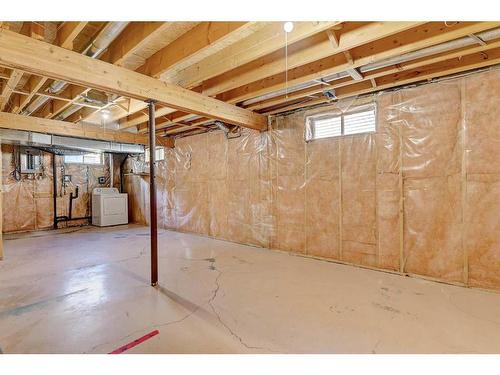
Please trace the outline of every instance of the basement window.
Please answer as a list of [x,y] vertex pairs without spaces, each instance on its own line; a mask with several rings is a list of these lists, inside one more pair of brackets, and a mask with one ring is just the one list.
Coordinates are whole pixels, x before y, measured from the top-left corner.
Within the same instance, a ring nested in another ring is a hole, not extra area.
[[98,153],[86,153],[88,154],[72,155],[64,155],[64,163],[80,164],[99,165],[103,163],[102,158],[102,154]]
[[324,113],[306,117],[306,141],[310,141],[325,138],[366,133],[372,133],[376,131],[376,103],[355,107],[343,113]]
[[[165,159],[165,151],[164,147],[160,146],[157,146],[156,148],[155,157],[156,161],[160,161]],[[149,162],[149,158],[150,156],[149,152],[149,148],[146,148],[145,153],[145,162]]]

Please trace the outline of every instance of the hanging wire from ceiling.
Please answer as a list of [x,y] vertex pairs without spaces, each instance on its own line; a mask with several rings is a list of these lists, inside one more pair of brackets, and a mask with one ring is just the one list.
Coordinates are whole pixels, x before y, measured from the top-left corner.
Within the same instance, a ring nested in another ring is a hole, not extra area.
[[285,32],[285,97],[288,98],[288,34],[292,31],[294,27],[293,22],[289,21],[284,23],[283,27]]
[[285,31],[285,97],[288,98],[288,32]]

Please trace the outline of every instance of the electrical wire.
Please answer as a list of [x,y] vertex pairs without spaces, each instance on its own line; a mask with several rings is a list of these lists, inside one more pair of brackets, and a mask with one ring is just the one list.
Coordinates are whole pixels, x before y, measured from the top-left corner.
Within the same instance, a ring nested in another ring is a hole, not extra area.
[[288,33],[289,32],[285,31],[285,98],[288,99]]

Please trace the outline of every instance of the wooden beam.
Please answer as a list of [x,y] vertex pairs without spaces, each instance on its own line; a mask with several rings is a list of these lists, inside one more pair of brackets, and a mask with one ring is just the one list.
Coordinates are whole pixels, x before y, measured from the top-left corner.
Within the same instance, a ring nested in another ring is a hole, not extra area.
[[34,38],[38,40],[44,40],[45,38],[45,26],[37,22],[30,22],[29,25],[29,31],[30,37]]
[[[119,142],[148,145],[148,137],[143,135],[113,130],[103,129],[94,126],[84,125],[78,125],[68,122],[20,115],[2,112],[0,115],[0,128],[28,131],[59,135],[70,136],[82,138]],[[164,141],[166,147],[173,147],[173,141],[167,138]]]
[[[369,73],[363,78],[364,82],[357,81],[356,83],[349,79],[345,78],[332,82],[331,87],[336,89],[337,96],[341,99],[390,88],[404,84],[409,84],[455,73],[481,68],[500,63],[500,40],[483,46],[476,46],[455,51],[448,54],[442,54],[423,60],[421,59],[375,70]],[[321,85],[306,89],[290,94],[286,99],[282,96],[251,105],[250,108],[258,110],[275,106],[290,101],[296,101],[313,93],[321,93],[323,89]],[[321,97],[305,103],[303,101],[276,109],[265,110],[265,114],[274,114],[328,102],[326,98]],[[208,124],[207,119],[199,119],[188,126]],[[493,52],[485,54],[487,50],[493,50]]]
[[86,21],[81,22],[65,22],[58,31],[56,40],[58,40],[56,44],[65,49],[73,50],[73,43],[76,38],[85,27],[89,23]]
[[[73,43],[75,39],[88,23],[89,22],[65,22],[57,32],[56,42],[60,47],[72,50],[73,48]],[[29,90],[29,94],[21,99],[19,107],[12,113],[20,113],[31,101],[33,97],[44,85],[48,79],[45,77],[31,76],[27,84]]]
[[[149,116],[143,113],[138,115],[137,115],[132,118],[127,120],[120,123],[120,129],[124,129],[139,125],[145,122],[147,122]],[[171,108],[165,107],[161,107],[156,110],[155,115],[158,117],[164,116],[172,113],[176,111],[176,110]]]
[[287,64],[285,64],[284,51],[279,50],[262,58],[213,78],[203,83],[203,94],[212,96],[267,77],[283,73],[287,67],[291,69],[328,57],[334,54],[349,50],[354,48],[413,28],[422,24],[422,22],[372,22],[340,34],[339,45],[336,49],[331,48],[331,43],[328,37],[323,33],[318,34],[288,46]]
[[[298,37],[295,44],[295,50],[291,49],[288,61],[290,68],[318,58],[345,51],[363,44],[369,43],[377,39],[390,36],[399,32],[405,31],[422,24],[422,22],[374,22],[366,24],[355,24],[340,34],[338,47],[334,50],[331,45],[330,37],[323,34],[314,35],[307,39]],[[257,82],[273,73],[281,74],[285,68],[284,59],[280,50],[265,57],[204,82],[202,88],[202,92],[207,95],[216,95],[247,82]],[[280,28],[281,46],[283,46],[283,30]],[[324,27],[333,28],[337,23],[330,23]]]
[[107,61],[118,66],[122,66],[127,58],[144,48],[151,40],[159,35],[170,27],[171,27],[171,22],[131,22],[113,42],[103,56],[102,60]]
[[[464,49],[460,49],[446,53],[401,63],[378,69],[365,73],[363,79],[369,80],[374,88],[378,86],[376,79],[383,76],[417,68],[447,60],[485,51],[492,49],[500,48],[500,41],[495,41],[483,46],[472,46]],[[318,85],[291,93],[286,97],[283,95],[270,99],[251,104],[246,108],[254,110],[260,110],[278,105],[287,102],[313,95],[322,92],[324,87]],[[335,89],[353,84],[349,78],[342,78],[330,82],[330,87]]]
[[333,48],[336,49],[339,47],[339,39],[337,34],[335,30],[327,30],[326,33],[331,43]]
[[11,95],[14,90],[20,81],[23,75],[23,71],[13,70],[7,82],[6,82],[0,95],[0,111],[3,111],[8,103]]
[[[337,97],[341,99],[388,89],[399,86],[411,84],[418,82],[427,81],[432,79],[490,66],[500,64],[500,47],[489,51],[485,59],[483,51],[468,55],[456,57],[407,71],[399,72],[393,72],[384,76],[377,78],[377,86],[373,87],[370,80],[366,80],[336,89]],[[265,114],[271,115],[297,109],[325,103],[329,100],[325,98],[320,98],[306,103],[293,104],[288,106],[273,110],[266,111]]]
[[258,130],[265,130],[267,126],[267,120],[264,116],[185,89],[129,70],[45,43],[5,30],[0,30],[0,64],[56,79],[105,91],[140,100],[152,99],[167,106],[234,124]]
[[[268,24],[263,28],[237,43],[235,43],[212,55],[205,58],[197,63],[178,71],[174,71],[161,77],[169,82],[181,85],[186,88],[192,88],[206,80],[257,59],[282,48],[284,44],[283,22],[273,22]],[[293,31],[289,34],[288,39],[290,44],[294,43],[330,28],[339,23],[340,22],[297,22]]]
[[21,99],[19,107],[11,113],[19,113],[30,103],[32,99],[35,95],[43,86],[47,80],[47,78],[33,75],[29,79],[27,85],[29,92],[29,94]]
[[[228,45],[236,42],[262,27],[259,22],[202,22],[159,51],[154,54],[140,67],[135,71],[158,78],[164,73],[170,70],[177,70],[194,63]],[[158,26],[156,22],[134,22],[128,26],[115,42],[110,46],[109,57],[105,56],[103,60],[108,61],[116,65],[120,65],[124,58],[124,54],[129,54],[133,51],[140,49],[146,43],[148,38],[167,27],[169,23],[165,23],[163,27]],[[93,115],[89,113],[83,117],[83,121]],[[126,123],[121,128],[127,128],[133,126]],[[155,113],[158,118],[161,114]],[[144,121],[148,120],[145,115]],[[138,110],[144,109],[141,106]]]
[[[189,88],[226,71],[235,68],[267,54],[275,51],[283,47],[284,39],[283,23],[279,22],[274,22],[270,23],[263,23],[260,29],[236,43],[234,43],[194,64],[181,70],[177,69],[170,69],[162,74],[162,79]],[[300,22],[296,23],[295,27],[288,37],[289,43],[297,42],[315,34],[336,26],[338,27],[343,26],[337,21],[335,22]],[[120,128],[126,128],[140,124],[147,121],[147,116],[143,114],[132,119],[128,119],[120,123]],[[175,109],[163,109],[162,115],[175,112]],[[189,81],[184,81],[182,77],[189,79]]]
[[354,64],[354,60],[350,52],[348,51],[350,50],[345,50],[347,51],[343,51],[343,53],[348,64],[352,65]]
[[[350,51],[354,59],[354,64],[347,63],[342,53],[304,65],[290,70],[288,74],[288,86],[290,87],[344,71],[350,68],[357,68],[363,65],[417,50],[465,36],[474,33],[500,26],[500,22],[460,22],[446,28],[441,22],[433,22],[408,31],[361,46]],[[281,73],[221,94],[217,98],[230,103],[236,103],[283,89],[284,78]]]
[[216,45],[232,43],[251,33],[256,27],[256,23],[252,22],[202,22],[154,54],[140,67],[136,71],[153,77],[158,78],[168,70],[179,70],[198,62],[204,57],[210,54]]

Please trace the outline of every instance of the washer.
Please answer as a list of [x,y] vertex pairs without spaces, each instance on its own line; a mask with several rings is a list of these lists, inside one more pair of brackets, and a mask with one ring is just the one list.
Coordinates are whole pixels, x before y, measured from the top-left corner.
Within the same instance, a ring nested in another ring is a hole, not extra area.
[[94,188],[92,195],[92,224],[96,226],[108,226],[124,224],[128,224],[128,195],[124,193],[119,193],[118,188]]

